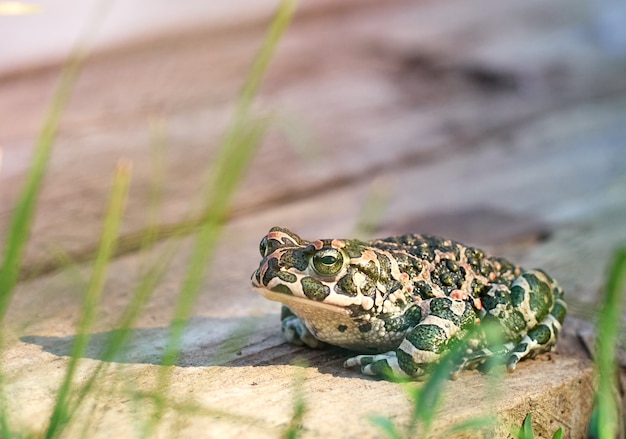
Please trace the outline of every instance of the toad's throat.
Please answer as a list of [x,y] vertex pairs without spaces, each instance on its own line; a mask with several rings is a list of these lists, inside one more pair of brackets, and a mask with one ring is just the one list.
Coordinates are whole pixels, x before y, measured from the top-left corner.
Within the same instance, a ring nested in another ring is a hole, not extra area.
[[351,313],[343,307],[327,303],[320,302],[285,294],[274,292],[262,287],[256,287],[255,289],[262,295],[269,300],[281,302],[293,309],[302,307],[311,308],[316,308],[321,311],[325,311],[347,316]]

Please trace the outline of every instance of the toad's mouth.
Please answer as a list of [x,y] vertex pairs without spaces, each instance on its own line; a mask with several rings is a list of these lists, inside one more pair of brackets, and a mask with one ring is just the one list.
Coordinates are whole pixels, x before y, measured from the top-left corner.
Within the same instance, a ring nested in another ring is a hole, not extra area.
[[291,295],[275,292],[268,289],[262,286],[256,286],[253,281],[253,286],[261,295],[270,300],[280,302],[290,307],[299,307],[314,308],[348,316],[351,314],[345,307],[298,297]]

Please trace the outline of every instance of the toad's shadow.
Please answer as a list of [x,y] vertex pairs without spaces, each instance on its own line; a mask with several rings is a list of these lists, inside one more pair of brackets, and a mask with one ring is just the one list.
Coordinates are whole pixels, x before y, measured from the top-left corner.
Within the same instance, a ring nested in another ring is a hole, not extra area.
[[[261,316],[252,316],[233,318],[219,318],[199,317],[189,320],[184,332],[177,365],[183,367],[197,367],[223,365],[234,366],[253,366],[300,363],[319,364],[332,369],[331,363],[341,364],[349,352],[336,348],[326,350],[316,350],[296,347],[287,343],[280,332],[278,315],[266,314]],[[160,365],[170,337],[170,330],[167,326],[154,328],[135,328],[124,331],[119,329],[92,334],[84,358],[119,363]],[[66,358],[71,355],[76,336],[59,337],[40,335],[27,335],[20,338],[22,342],[41,346],[43,351]],[[110,352],[112,344],[116,344],[121,336],[126,340],[112,355]]]

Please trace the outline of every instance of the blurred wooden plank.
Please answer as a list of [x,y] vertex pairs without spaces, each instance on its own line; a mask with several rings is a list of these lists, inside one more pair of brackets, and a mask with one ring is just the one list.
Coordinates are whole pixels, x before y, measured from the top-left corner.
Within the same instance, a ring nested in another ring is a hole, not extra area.
[[[234,212],[249,212],[370,178],[374,174],[403,166],[443,160],[460,151],[473,150],[489,143],[482,140],[505,138],[519,126],[558,110],[626,91],[623,61],[604,54],[589,40],[567,37],[590,28],[593,18],[580,2],[503,2],[484,0],[477,2],[396,2],[383,5],[372,3],[343,8],[340,14],[303,14],[284,39],[259,105],[279,109],[279,117],[302,122],[315,137],[319,150],[313,163],[305,161],[278,132],[268,138],[235,202]],[[203,181],[206,165],[211,162],[216,144],[229,118],[231,103],[263,32],[257,27],[215,38],[210,32],[114,52],[93,59],[86,67],[64,120],[24,266],[32,271],[54,267],[57,248],[80,260],[89,255],[95,243],[111,171],[120,155],[132,159],[135,171],[131,201],[124,228],[130,249],[134,246],[132,236],[145,228],[152,151],[147,120],[154,116],[166,121],[168,142],[160,222],[174,225],[182,220]],[[4,230],[27,164],[31,145],[58,71],[50,70],[1,81],[0,120],[15,121],[0,132],[0,142],[5,152],[5,165],[0,177],[0,230]],[[490,9],[488,16],[477,11]]]

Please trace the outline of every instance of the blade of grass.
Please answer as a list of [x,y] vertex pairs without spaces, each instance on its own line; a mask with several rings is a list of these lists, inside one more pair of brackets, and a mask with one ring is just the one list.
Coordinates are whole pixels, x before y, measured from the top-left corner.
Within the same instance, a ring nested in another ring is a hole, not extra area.
[[[479,326],[473,327],[461,336],[459,340],[451,345],[448,350],[430,372],[422,387],[415,387],[409,388],[409,394],[414,402],[414,409],[409,423],[408,436],[413,438],[421,422],[423,428],[420,433],[426,435],[429,431],[443,393],[443,388],[464,358],[466,348],[471,341],[475,342],[479,340],[490,340],[491,345],[498,346],[503,342],[501,326],[497,325],[485,324],[484,322]],[[500,357],[491,357],[495,365],[502,361]]]
[[620,333],[621,313],[623,302],[623,297],[626,285],[626,248],[620,248],[615,252],[605,287],[605,294],[599,319],[596,347],[596,363],[598,379],[598,388],[596,393],[597,409],[597,418],[598,438],[617,438],[619,403],[617,396],[617,366],[616,362],[618,337]]
[[563,429],[561,426],[554,434],[552,437],[552,439],[563,439],[564,433],[563,434]]
[[43,128],[38,139],[32,165],[26,178],[26,183],[13,212],[10,224],[7,232],[0,276],[0,322],[4,318],[16,284],[26,243],[29,237],[31,225],[44,174],[48,163],[61,114],[68,100],[71,88],[78,73],[78,65],[74,62],[71,67],[65,70],[59,87],[54,97]]
[[534,434],[532,428],[532,417],[531,413],[528,413],[525,418],[519,431],[518,435],[518,439],[534,439]]
[[[160,258],[150,266],[131,295],[131,300],[114,326],[119,329],[113,332],[99,355],[100,361],[83,386],[75,391],[72,401],[68,402],[67,413],[71,423],[73,415],[91,392],[100,378],[108,369],[110,362],[114,360],[125,347],[133,332],[132,328],[161,280],[178,249],[180,242],[175,239],[171,240]],[[164,139],[162,124],[157,120],[151,124],[153,139],[153,171],[146,230],[144,236],[143,247],[151,247],[157,235],[151,232],[158,221],[158,209],[161,203]],[[60,248],[55,251],[64,271],[73,270],[74,277],[86,286],[88,282],[81,274],[74,262]],[[89,437],[91,431],[90,426],[98,414],[96,410],[92,410],[79,420],[82,425],[83,437]]]
[[[139,283],[134,289],[129,303],[114,326],[118,330],[112,331],[99,357],[101,361],[87,381],[76,394],[75,401],[68,411],[74,413],[96,386],[100,378],[106,371],[109,365],[125,348],[134,331],[135,324],[165,274],[181,243],[177,238],[185,234],[186,230],[181,226],[174,234],[158,260],[151,264],[141,277]],[[150,248],[155,243],[157,235],[152,233],[158,222],[158,210],[162,203],[163,152],[165,147],[165,138],[162,120],[151,119],[150,125],[152,134],[153,156],[152,183],[149,198],[149,205],[147,220],[147,225],[142,244],[143,249]],[[97,414],[97,410],[92,410],[85,420],[81,418],[83,437],[89,437],[90,425],[94,422]]]
[[[170,331],[162,362],[163,367],[158,376],[158,390],[162,391],[169,387],[171,368],[178,360],[180,354],[183,332],[204,281],[206,268],[210,263],[233,192],[248,166],[267,128],[267,121],[259,120],[253,121],[250,117],[250,107],[278,43],[287,28],[295,9],[295,0],[284,0],[279,7],[257,56],[247,77],[238,99],[233,122],[225,137],[217,157],[206,192],[205,219],[198,232],[188,269],[176,305],[170,327]],[[155,400],[156,406],[155,412],[144,428],[144,437],[150,437],[163,415],[165,408],[161,398]]]
[[72,383],[79,361],[85,354],[90,338],[90,332],[94,324],[108,265],[113,254],[128,194],[132,167],[129,161],[121,160],[118,164],[114,179],[98,252],[94,265],[91,277],[85,296],[78,328],[64,380],[60,387],[55,404],[45,436],[47,439],[58,436],[70,418],[69,405],[72,392]]
[[[4,319],[18,281],[26,244],[30,235],[35,209],[58,129],[61,117],[67,105],[76,80],[87,54],[91,42],[98,28],[97,24],[102,21],[107,11],[113,5],[114,1],[100,1],[95,9],[84,31],[63,69],[60,80],[51,100],[35,145],[32,164],[26,176],[24,186],[13,210],[8,228],[6,232],[4,246],[0,260],[1,265],[0,270],[0,325]],[[9,437],[10,431],[7,402],[2,390],[5,386],[0,386],[0,428],[4,437]],[[0,330],[0,353],[3,349],[4,341]],[[3,372],[0,368],[0,385],[3,380]]]
[[167,143],[167,134],[164,120],[160,117],[155,116],[150,118],[149,123],[151,138],[151,183],[148,198],[147,225],[146,229],[143,234],[140,246],[140,251],[144,251],[152,247],[158,241],[159,215],[159,210],[163,203],[163,193],[165,169],[165,160],[164,156]]
[[301,435],[304,419],[307,409],[307,407],[304,395],[304,389],[305,375],[301,368],[296,368],[296,375],[294,379],[294,385],[293,414],[285,430],[281,435],[281,439],[296,439]]
[[[177,363],[182,345],[183,333],[203,283],[206,269],[210,264],[219,235],[228,204],[226,198],[222,196],[215,200],[210,215],[198,232],[185,278],[174,311],[174,316],[170,324],[170,332],[165,349],[162,361],[163,368],[159,372],[157,383],[158,389],[162,392],[169,387],[171,376],[171,367]],[[257,123],[249,135],[243,137],[234,154],[228,154],[230,166],[222,168],[224,173],[229,168],[233,174],[224,177],[225,186],[223,191],[231,193],[236,182],[250,160],[253,152],[266,128],[265,123]],[[150,418],[144,430],[144,437],[152,437],[153,432],[165,411],[164,398],[159,398],[154,400],[156,408],[155,413]],[[246,156],[239,156],[243,150]]]
[[443,392],[443,387],[448,380],[453,370],[453,363],[452,358],[456,356],[456,352],[452,352],[444,356],[433,370],[427,380],[421,388],[414,389],[413,392],[417,392],[412,419],[408,429],[411,434],[416,430],[419,420],[424,427],[424,433],[428,432],[433,420]]
[[[75,400],[68,410],[70,414],[75,413],[79,407],[98,384],[100,378],[107,370],[109,365],[125,348],[134,331],[135,323],[152,296],[156,288],[160,283],[178,248],[179,241],[172,241],[175,245],[170,246],[159,260],[143,275],[139,284],[133,292],[131,300],[114,326],[117,330],[111,332],[110,337],[107,341],[103,351],[99,356],[100,362],[81,389],[76,392]],[[98,414],[93,411],[88,419],[81,418],[80,422],[86,425],[94,421],[93,417]],[[88,438],[90,429],[85,429]]]
[[162,365],[167,366],[172,366],[176,364],[180,351],[180,344],[187,319],[191,316],[191,312],[204,280],[206,269],[210,264],[228,206],[228,202],[238,181],[242,178],[243,173],[250,161],[267,127],[265,123],[261,122],[249,129],[248,135],[242,136],[235,148],[225,150],[223,166],[216,170],[216,174],[221,176],[218,190],[210,205],[209,211],[211,214],[201,228],[198,233],[188,268],[174,312],[174,316],[170,326],[170,337],[164,355]]
[[402,434],[398,431],[398,427],[396,425],[393,420],[388,417],[382,416],[370,416],[370,422],[381,430],[387,438],[392,439],[403,439]]
[[213,177],[207,192],[207,217],[199,231],[190,264],[172,320],[172,335],[162,364],[169,366],[175,364],[178,354],[182,325],[190,315],[191,308],[198,293],[217,240],[219,228],[226,214],[229,203],[235,188],[241,179],[250,162],[267,127],[265,121],[250,121],[249,114],[250,106],[276,47],[290,20],[295,6],[295,1],[283,1],[273,21],[267,36],[246,81],[239,99],[234,121],[221,148],[214,168]]
[[96,23],[104,18],[103,8],[109,8],[113,2],[102,1],[92,16],[83,34],[63,70],[60,81],[49,104],[42,128],[37,139],[31,167],[26,177],[26,181],[12,214],[5,241],[5,245],[0,272],[0,321],[3,320],[17,282],[25,248],[29,236],[33,218],[43,179],[51,154],[61,117],[67,105],[74,85],[87,54],[88,48],[95,34],[97,28]]
[[[5,438],[11,438],[11,430],[8,417],[7,410],[8,404],[3,390],[0,394],[0,437]],[[4,374],[0,373],[0,389],[4,389]]]

